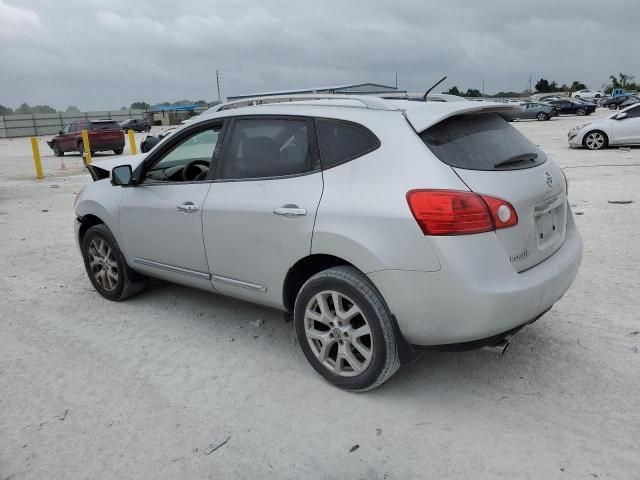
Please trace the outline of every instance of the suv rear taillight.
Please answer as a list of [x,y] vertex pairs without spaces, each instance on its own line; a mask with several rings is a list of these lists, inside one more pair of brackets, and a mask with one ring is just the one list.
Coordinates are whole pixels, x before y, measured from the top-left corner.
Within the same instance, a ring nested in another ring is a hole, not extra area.
[[414,217],[425,235],[463,235],[487,232],[516,225],[519,221],[516,212],[510,203],[502,199],[486,195],[481,195],[471,192],[448,190],[413,190],[407,193],[407,201]]

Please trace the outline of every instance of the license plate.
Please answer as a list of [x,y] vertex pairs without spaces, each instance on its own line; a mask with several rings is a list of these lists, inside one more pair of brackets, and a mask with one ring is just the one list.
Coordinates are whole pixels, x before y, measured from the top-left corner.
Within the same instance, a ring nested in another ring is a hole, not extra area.
[[564,214],[563,203],[559,194],[535,206],[534,211],[534,218],[536,229],[538,248],[543,250],[558,239],[562,235]]

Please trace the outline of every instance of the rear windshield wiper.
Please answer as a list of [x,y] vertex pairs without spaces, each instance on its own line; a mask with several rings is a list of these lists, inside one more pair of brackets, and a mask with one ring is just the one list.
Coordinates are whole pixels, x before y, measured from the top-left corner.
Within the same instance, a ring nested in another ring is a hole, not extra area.
[[514,164],[525,163],[534,163],[538,157],[538,153],[526,153],[528,154],[523,154],[515,156],[503,161],[494,164],[493,168],[503,168],[509,166],[513,166]]

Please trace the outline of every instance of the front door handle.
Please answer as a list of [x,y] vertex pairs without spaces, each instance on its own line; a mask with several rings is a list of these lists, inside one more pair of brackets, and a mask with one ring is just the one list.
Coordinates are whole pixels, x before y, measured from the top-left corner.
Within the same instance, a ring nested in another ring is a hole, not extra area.
[[285,205],[274,210],[273,213],[280,216],[289,217],[305,216],[307,213],[307,209],[300,208],[296,205]]
[[183,212],[188,213],[192,213],[198,211],[199,209],[198,205],[196,205],[192,202],[188,201],[181,204],[176,205],[177,209]]

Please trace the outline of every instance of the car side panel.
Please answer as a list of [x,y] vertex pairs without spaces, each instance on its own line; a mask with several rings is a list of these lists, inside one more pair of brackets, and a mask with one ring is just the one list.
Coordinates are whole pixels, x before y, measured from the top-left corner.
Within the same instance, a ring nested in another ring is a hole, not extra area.
[[405,196],[411,189],[440,188],[468,190],[450,167],[438,161],[418,137],[401,114],[394,112],[367,120],[367,126],[381,141],[381,147],[366,155],[346,163],[323,171],[325,187],[318,211],[312,245],[312,253],[335,255],[350,262],[365,273],[387,269],[435,271],[440,270],[440,263],[429,243],[429,239],[423,235],[411,213]]
[[88,183],[79,196],[75,208],[76,216],[81,217],[88,215],[93,215],[99,218],[110,230],[116,239],[119,245],[123,245],[119,223],[119,209],[124,188],[112,186],[108,178],[99,181]]

